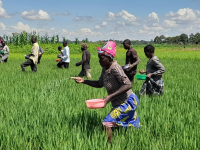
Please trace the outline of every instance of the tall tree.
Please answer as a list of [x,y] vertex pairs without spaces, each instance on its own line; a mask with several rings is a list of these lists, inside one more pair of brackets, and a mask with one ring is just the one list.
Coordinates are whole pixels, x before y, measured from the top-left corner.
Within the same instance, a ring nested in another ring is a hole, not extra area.
[[159,44],[162,42],[161,38],[158,36],[156,36],[154,40],[154,43]]
[[189,42],[191,43],[195,43],[195,41],[194,34],[192,32],[189,36]]
[[195,40],[195,42],[197,45],[200,41],[200,33],[196,33],[194,36]]
[[161,34],[160,39],[162,42],[163,43],[165,43],[166,38],[163,34],[162,36]]
[[183,34],[180,35],[180,41],[183,42],[184,46],[185,49],[185,46],[188,41],[188,35],[183,33]]

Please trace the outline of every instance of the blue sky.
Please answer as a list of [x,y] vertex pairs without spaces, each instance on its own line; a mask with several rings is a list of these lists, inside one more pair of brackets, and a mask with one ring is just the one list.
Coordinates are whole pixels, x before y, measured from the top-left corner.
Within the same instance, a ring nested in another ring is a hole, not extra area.
[[155,36],[165,35],[166,37],[179,35],[183,33],[187,34],[200,32],[200,0],[170,0],[166,1],[156,0],[113,0],[103,0],[99,1],[91,0],[76,0],[72,1],[60,0],[52,1],[54,0],[21,0],[17,1],[13,0],[0,0],[0,34],[11,35],[14,31],[19,33],[24,30],[28,32],[35,31],[41,35],[48,33],[49,36],[56,35],[72,40],[78,37],[81,40],[87,38],[91,41],[115,39],[116,40],[123,40],[128,38],[132,40],[150,40],[155,38]]

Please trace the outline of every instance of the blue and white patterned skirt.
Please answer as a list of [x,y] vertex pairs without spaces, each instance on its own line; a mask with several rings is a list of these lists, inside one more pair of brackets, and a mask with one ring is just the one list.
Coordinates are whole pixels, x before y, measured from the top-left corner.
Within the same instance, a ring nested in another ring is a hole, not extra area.
[[112,108],[111,112],[105,117],[103,121],[103,125],[110,127],[115,127],[119,126],[128,127],[133,127],[140,128],[139,118],[136,112],[136,110],[139,104],[139,100],[137,96],[133,93],[129,96],[129,97],[127,101],[118,106]]

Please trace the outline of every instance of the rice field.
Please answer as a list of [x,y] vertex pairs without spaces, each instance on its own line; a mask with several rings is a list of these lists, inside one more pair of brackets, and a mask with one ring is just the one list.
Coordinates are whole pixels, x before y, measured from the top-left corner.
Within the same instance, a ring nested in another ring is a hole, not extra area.
[[[106,96],[106,92],[105,88],[97,89],[81,84],[77,84],[69,77],[78,75],[81,70],[81,66],[76,68],[75,63],[81,60],[81,53],[75,53],[71,52],[69,69],[58,69],[55,61],[57,54],[44,54],[38,67],[38,72],[32,73],[30,67],[26,67],[26,72],[21,71],[20,64],[24,62],[24,53],[11,53],[7,63],[0,65],[1,74],[0,99],[0,149],[43,149],[48,150],[55,149],[78,150],[82,149],[87,150],[125,150],[140,149],[161,150],[178,149],[195,150],[200,149],[200,91],[200,72],[199,68],[200,56],[200,51],[188,51],[160,49],[157,47],[155,53],[166,68],[166,73],[162,76],[166,86],[163,97],[140,97],[140,103],[137,110],[142,126],[139,130],[131,128],[125,133],[124,128],[115,129],[112,144],[107,144],[107,135],[103,132],[101,122],[111,109],[110,103],[105,108],[97,109],[88,109],[84,100],[96,98],[102,98]],[[97,55],[92,51],[91,66],[91,74],[93,80],[98,80],[101,72],[101,66],[99,65]],[[148,60],[145,56],[142,49],[136,49],[141,60],[137,70],[144,69]],[[124,65],[125,61],[125,50],[118,48],[116,59],[120,65]],[[141,88],[143,81],[135,80],[132,90],[138,95]]]

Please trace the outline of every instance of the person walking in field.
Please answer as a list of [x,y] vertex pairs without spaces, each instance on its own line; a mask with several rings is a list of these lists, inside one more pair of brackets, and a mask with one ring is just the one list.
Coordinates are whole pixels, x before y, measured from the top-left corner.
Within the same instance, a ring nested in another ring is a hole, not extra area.
[[126,65],[130,66],[126,69],[124,69],[125,74],[128,76],[129,80],[133,83],[134,81],[134,77],[137,71],[137,65],[139,64],[140,60],[137,54],[136,50],[131,47],[131,41],[128,39],[127,39],[123,41],[124,50],[125,49],[127,50],[126,55],[126,63],[125,61]]
[[36,64],[40,64],[40,61],[42,56],[44,52],[42,48],[40,47],[39,46],[38,57],[38,63]]
[[165,72],[165,68],[159,60],[157,56],[154,55],[155,47],[151,45],[146,45],[144,49],[144,52],[147,58],[149,58],[149,59],[146,66],[146,70],[140,70],[141,75],[142,74],[146,73],[147,75],[146,81],[143,84],[142,88],[139,93],[141,95],[147,94],[150,95],[154,94],[157,95],[162,95],[164,92],[164,83],[162,78],[162,74]]
[[37,42],[37,37],[33,36],[31,39],[32,44],[33,44],[31,52],[32,53],[25,56],[29,56],[28,57],[27,61],[21,64],[22,71],[25,71],[25,67],[29,66],[30,64],[31,69],[33,72],[37,72],[37,66],[38,56],[39,46]]
[[76,62],[76,66],[78,66],[82,65],[82,69],[78,76],[81,77],[85,76],[90,79],[91,79],[91,76],[90,71],[91,73],[90,64],[90,57],[91,57],[90,53],[87,49],[88,47],[87,43],[82,43],[81,45],[81,49],[83,53],[82,56],[82,61],[81,61],[77,63]]
[[3,50],[3,46],[1,42],[0,45],[0,56],[2,59],[3,56],[3,52],[4,54]]
[[2,43],[3,48],[1,52],[3,52],[2,55],[0,62],[3,63],[3,62],[7,62],[9,55],[9,48],[6,44],[4,40]]
[[4,41],[2,37],[0,35],[0,42],[2,45],[3,40]]
[[64,55],[63,54],[62,46],[58,46],[58,51],[60,51],[60,54],[57,55],[58,58],[60,58]]
[[57,65],[57,67],[62,68],[63,68],[64,65],[64,68],[68,68],[69,67],[70,57],[70,52],[69,48],[67,44],[67,41],[64,41],[63,43],[64,49],[62,53],[62,56],[60,61]]
[[139,104],[139,100],[137,96],[133,93],[132,89],[132,85],[126,74],[124,72],[122,68],[117,62],[118,61],[113,61],[113,59],[116,55],[116,46],[115,42],[111,41],[108,41],[100,48],[97,47],[99,62],[102,67],[102,71],[99,80],[95,81],[90,80],[86,80],[80,77],[70,77],[73,79],[78,83],[82,83],[96,88],[100,88],[105,87],[107,91],[108,95],[104,98],[105,102],[105,106],[104,107],[110,102],[111,102],[113,107],[109,114],[104,118],[103,123],[102,123],[105,129],[108,134],[108,142],[111,142],[112,136],[113,136],[112,127],[120,127],[118,126],[127,127],[131,127],[140,128],[139,119],[138,114],[137,116],[136,110]]

